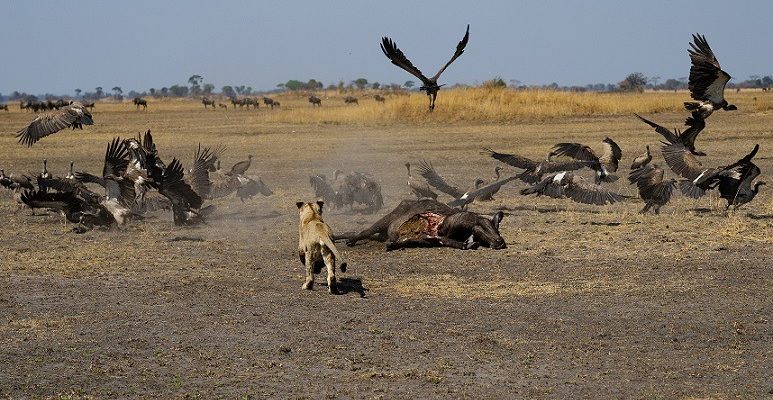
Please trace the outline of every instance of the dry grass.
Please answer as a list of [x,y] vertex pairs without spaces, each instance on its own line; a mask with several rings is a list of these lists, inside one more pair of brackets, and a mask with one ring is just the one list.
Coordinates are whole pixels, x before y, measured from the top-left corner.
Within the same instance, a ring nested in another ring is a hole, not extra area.
[[[323,106],[319,108],[312,107],[305,94],[284,94],[272,96],[283,104],[280,108],[269,110],[262,107],[255,113],[255,117],[267,123],[378,125],[400,123],[491,123],[539,121],[557,117],[584,117],[683,112],[682,103],[690,97],[685,91],[673,92],[660,91],[637,94],[611,93],[576,93],[545,90],[516,90],[505,88],[478,88],[445,89],[440,92],[435,112],[427,113],[428,99],[423,93],[415,92],[408,95],[388,95],[385,104],[376,103],[371,92],[339,93],[335,91],[325,91],[317,95],[323,100]],[[740,92],[728,92],[728,100],[746,112],[755,113],[773,111],[773,94],[752,90],[747,90]],[[182,111],[203,107],[200,102],[183,99],[150,99],[149,112]],[[115,102],[107,100],[97,104],[99,111],[125,111],[135,107],[129,102]],[[359,97],[360,105],[344,105],[343,98],[350,95]],[[229,100],[219,99],[229,106],[229,113],[234,111]]]

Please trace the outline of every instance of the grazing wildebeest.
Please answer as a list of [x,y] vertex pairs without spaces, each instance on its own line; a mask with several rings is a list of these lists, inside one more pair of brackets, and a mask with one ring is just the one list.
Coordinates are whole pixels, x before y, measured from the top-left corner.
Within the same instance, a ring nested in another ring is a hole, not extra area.
[[259,107],[259,102],[257,98],[246,98],[242,100],[245,106],[246,106],[248,110],[250,105],[251,105],[256,109],[260,108]]
[[313,95],[311,95],[308,100],[312,105],[313,106],[321,106],[321,99]]
[[272,99],[267,97],[263,97],[264,106],[271,107],[272,110],[275,106],[279,106],[280,104]]
[[94,106],[95,108],[95,102],[85,102],[81,104],[84,106],[82,107],[90,109],[93,111]]
[[374,97],[375,101],[380,103],[384,103],[385,102],[385,98],[380,95],[376,94]]
[[493,249],[504,249],[506,245],[499,232],[499,225],[504,215],[501,211],[490,217],[456,209],[432,199],[404,200],[391,212],[383,217],[370,227],[358,233],[348,233],[336,237],[336,239],[346,239],[347,246],[354,246],[359,241],[369,239],[387,242],[386,249],[391,250],[410,247],[450,247],[458,249],[474,249],[480,246],[489,247]]
[[139,107],[142,106],[144,111],[145,110],[147,109],[147,102],[146,100],[139,97],[135,97],[133,100],[133,104],[135,104],[138,111],[139,109]]
[[215,108],[215,101],[210,99],[207,97],[203,97],[202,100],[203,106],[204,104],[205,109],[209,106],[211,106],[214,110]]
[[219,107],[227,110],[227,105],[222,103],[218,103],[218,105]]
[[346,96],[344,99],[345,104],[359,104],[357,98],[352,96]]
[[0,104],[0,110],[2,110],[9,111],[8,106],[7,104]]

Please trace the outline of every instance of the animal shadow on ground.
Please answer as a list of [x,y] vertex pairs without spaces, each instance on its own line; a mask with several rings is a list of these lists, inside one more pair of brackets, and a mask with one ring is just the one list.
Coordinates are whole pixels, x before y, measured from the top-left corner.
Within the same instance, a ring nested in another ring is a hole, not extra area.
[[747,213],[746,216],[752,219],[758,220],[762,220],[773,219],[773,214],[757,214]]
[[338,279],[337,287],[341,295],[344,295],[353,292],[359,293],[360,298],[366,298],[366,290],[362,284],[362,280],[358,278],[352,278],[344,277]]

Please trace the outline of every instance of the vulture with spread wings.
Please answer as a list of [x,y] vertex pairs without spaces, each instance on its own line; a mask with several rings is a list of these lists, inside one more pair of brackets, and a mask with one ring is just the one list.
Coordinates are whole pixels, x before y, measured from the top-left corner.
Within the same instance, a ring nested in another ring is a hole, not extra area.
[[451,58],[435,75],[430,78],[426,77],[418,68],[414,66],[411,62],[390,38],[386,37],[382,37],[381,49],[388,59],[395,65],[408,72],[421,80],[422,85],[419,89],[426,92],[430,100],[429,109],[430,112],[434,110],[436,97],[439,90],[443,85],[438,85],[438,80],[440,76],[450,64],[454,62],[458,57],[462,55],[469,39],[469,25],[467,25],[467,29],[463,38],[458,44],[455,52]]
[[688,49],[691,63],[688,86],[692,98],[697,101],[683,103],[686,109],[692,111],[699,111],[703,119],[708,118],[716,109],[731,110],[737,110],[736,106],[728,103],[724,96],[725,87],[731,77],[728,73],[722,70],[717,59],[704,36],[697,34],[693,34],[693,43],[689,43],[692,49]]
[[682,144],[693,154],[699,156],[705,156],[706,154],[695,149],[695,141],[698,135],[705,127],[705,121],[696,110],[694,111],[691,117],[687,118],[686,123],[689,127],[681,133],[677,128],[672,132],[667,128],[644,118],[638,114],[634,113],[635,116],[655,129],[656,132],[660,134],[671,144]]
[[603,154],[599,157],[589,146],[578,143],[560,143],[555,145],[551,150],[547,157],[548,161],[551,161],[553,156],[564,156],[572,158],[579,161],[584,161],[589,163],[588,167],[596,171],[595,183],[610,182],[617,180],[617,177],[610,174],[617,171],[620,160],[622,156],[622,150],[611,138],[607,137],[602,141],[604,150]]
[[521,195],[537,194],[538,196],[545,195],[555,198],[568,198],[576,202],[585,204],[600,205],[611,204],[624,200],[623,196],[611,191],[600,185],[587,183],[579,176],[567,171],[548,174],[537,183],[531,187],[521,190]]
[[48,136],[68,127],[82,129],[82,125],[93,125],[93,119],[91,114],[81,103],[75,102],[57,110],[50,111],[39,115],[26,127],[18,131],[16,136],[21,144],[31,146],[44,137]]
[[586,167],[591,167],[592,163],[588,161],[578,160],[555,162],[557,161],[535,161],[526,157],[514,154],[500,153],[484,147],[481,154],[489,156],[507,165],[525,170],[516,177],[526,183],[534,184],[542,180],[543,175],[556,172],[579,170]]
[[630,172],[628,179],[630,183],[637,185],[640,197],[645,201],[645,205],[639,212],[643,214],[652,209],[655,214],[658,214],[661,207],[670,201],[676,183],[676,179],[664,180],[664,170],[656,165],[647,165]]
[[706,190],[717,188],[721,197],[727,201],[727,205],[726,209],[733,205],[736,208],[753,200],[755,196],[759,193],[759,187],[766,184],[762,181],[758,181],[752,187],[752,183],[761,173],[760,168],[751,161],[759,150],[758,143],[751,152],[747,155],[733,164],[713,170],[709,170],[701,174],[693,183],[701,189]]

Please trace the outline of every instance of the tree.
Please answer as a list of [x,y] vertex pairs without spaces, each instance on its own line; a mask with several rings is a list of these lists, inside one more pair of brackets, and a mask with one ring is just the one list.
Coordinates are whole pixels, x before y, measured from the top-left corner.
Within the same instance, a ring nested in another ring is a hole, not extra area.
[[285,90],[285,83],[278,83],[276,86],[277,88],[281,90]]
[[375,90],[378,90],[380,88],[381,84],[378,82],[374,82],[371,84],[371,88]]
[[156,89],[154,88],[150,88],[149,91],[150,95],[154,97],[155,97],[156,93]]
[[351,82],[360,90],[362,90],[367,86],[368,82],[367,79],[363,78],[359,78]]
[[162,87],[160,90],[161,95],[164,97],[168,96],[169,90],[167,87]]
[[76,97],[80,97],[80,96],[82,92],[82,90],[78,88],[75,89]]
[[306,89],[309,90],[316,90],[321,89],[324,87],[323,83],[312,78],[306,83]]
[[618,86],[620,91],[627,92],[643,92],[645,87],[647,83],[647,78],[643,74],[639,72],[635,72],[628,75],[623,81],[619,82]]
[[411,80],[407,80],[403,85],[405,87],[410,90],[411,88],[415,86],[415,82]]
[[661,78],[660,76],[655,76],[647,79],[648,83],[652,86],[654,87],[658,85],[658,83]]
[[773,86],[773,77],[769,76],[764,76],[761,80],[762,86],[765,87],[769,87]]
[[95,88],[96,93],[95,94],[97,98],[101,98],[105,96],[104,95],[103,88],[100,86]]
[[664,89],[669,90],[674,90],[674,91],[680,88],[683,84],[679,80],[671,78],[669,78],[664,82],[663,87]]
[[284,85],[285,88],[291,91],[301,90],[307,86],[304,83],[297,80],[288,80]]
[[236,96],[236,94],[232,86],[226,85],[228,86],[223,86],[221,89],[221,93],[226,96],[230,98],[235,98]]
[[208,95],[212,94],[212,93],[215,88],[215,86],[214,85],[210,83],[207,83],[203,85],[202,92],[203,94]]
[[118,98],[123,93],[122,89],[118,86],[116,86],[111,89],[115,98]]
[[200,85],[203,80],[202,76],[201,76],[197,74],[193,75],[188,78],[188,82],[191,86],[190,91],[191,95],[196,95],[200,94],[201,90],[201,89]]

